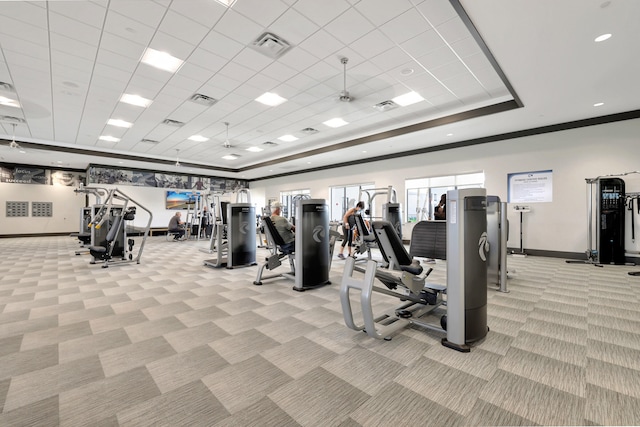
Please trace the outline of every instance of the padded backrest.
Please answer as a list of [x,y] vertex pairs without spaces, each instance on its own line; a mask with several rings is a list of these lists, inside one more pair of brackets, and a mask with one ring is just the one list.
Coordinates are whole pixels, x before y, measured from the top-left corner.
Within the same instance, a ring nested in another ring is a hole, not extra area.
[[106,241],[110,243],[114,241],[117,235],[117,233],[120,227],[120,225],[122,218],[121,216],[115,216],[111,227],[108,232],[106,237]]
[[269,234],[273,240],[273,241],[276,245],[281,246],[285,244],[284,240],[282,238],[278,232],[272,220],[268,216],[264,216],[266,217],[263,217],[263,223],[264,223]]
[[410,248],[410,254],[413,256],[446,260],[446,221],[420,221],[413,226]]
[[411,265],[413,260],[411,256],[407,252],[394,227],[387,221],[373,221],[372,226],[376,235],[379,247],[383,248],[386,258],[392,258],[399,265]]
[[360,215],[354,215],[358,232],[362,237],[364,241],[366,241],[370,242],[375,241],[375,236],[370,231],[365,222],[364,218]]

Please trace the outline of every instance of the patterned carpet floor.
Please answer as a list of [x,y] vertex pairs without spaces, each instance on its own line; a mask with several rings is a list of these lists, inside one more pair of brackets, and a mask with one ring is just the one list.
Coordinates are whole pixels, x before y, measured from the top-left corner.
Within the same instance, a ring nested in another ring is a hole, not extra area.
[[[89,255],[74,255],[79,243],[68,237],[0,238],[0,426],[361,426],[580,425],[640,425],[640,278],[626,274],[640,268],[567,264],[564,260],[537,257],[509,258],[509,294],[488,289],[488,324],[491,331],[467,353],[458,353],[440,345],[441,334],[412,327],[403,330],[389,341],[378,341],[344,326],[339,296],[344,261],[334,258],[331,273],[332,285],[305,292],[294,292],[291,280],[279,279],[253,286],[257,268],[217,269],[204,266],[206,241],[167,242],[163,236],[148,238],[141,262],[105,268],[89,264]],[[446,263],[436,262],[430,281],[445,283]],[[375,295],[376,311],[400,304],[389,296]],[[267,252],[258,250],[259,262]]]

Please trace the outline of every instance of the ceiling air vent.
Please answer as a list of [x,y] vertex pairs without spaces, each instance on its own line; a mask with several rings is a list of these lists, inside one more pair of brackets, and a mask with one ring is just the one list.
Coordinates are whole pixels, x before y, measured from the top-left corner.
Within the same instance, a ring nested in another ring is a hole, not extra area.
[[389,111],[389,110],[397,108],[398,106],[396,103],[390,100],[388,100],[377,104],[373,106],[375,109],[381,112]]
[[20,123],[26,123],[26,121],[22,118],[11,116],[6,116],[2,115],[1,117],[0,115],[0,121],[3,122],[19,124]]
[[153,144],[158,144],[159,142],[160,141],[149,139],[143,139],[139,142]]
[[182,122],[170,119],[166,119],[161,123],[163,124],[175,127],[181,127],[185,124]]
[[256,39],[251,45],[252,48],[261,53],[271,58],[277,58],[283,55],[288,50],[292,47],[283,39],[271,33],[267,32]]
[[301,130],[301,132],[305,134],[306,135],[312,135],[317,133],[320,132],[316,129],[308,127]]
[[190,100],[198,104],[204,105],[209,107],[212,106],[218,102],[218,100],[212,97],[205,95],[197,93],[190,97]]
[[11,83],[1,82],[0,80],[0,90],[12,92],[14,91],[13,85],[9,84]]

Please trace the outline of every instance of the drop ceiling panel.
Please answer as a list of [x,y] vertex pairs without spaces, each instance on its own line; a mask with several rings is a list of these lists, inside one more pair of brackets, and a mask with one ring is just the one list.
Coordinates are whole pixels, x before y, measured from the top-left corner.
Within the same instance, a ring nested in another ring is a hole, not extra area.
[[[80,21],[55,13],[49,13],[49,20],[51,31],[74,39],[82,40],[86,43],[96,46],[99,45],[101,30],[93,26],[85,24],[84,21]],[[85,5],[89,3],[76,2],[74,3],[80,5],[79,10],[83,10],[82,5]],[[64,3],[66,2],[52,2],[58,4]]]
[[104,31],[131,41],[137,44],[145,46],[150,42],[156,30],[154,28],[132,19],[119,13],[109,10],[105,22]]
[[227,9],[215,1],[205,0],[192,0],[188,2],[182,1],[169,1],[165,2],[170,5],[171,10],[176,12],[197,22],[208,27],[213,27],[222,16]]
[[455,18],[437,26],[438,32],[451,44],[461,40],[469,36],[469,31],[460,19]]
[[2,7],[0,11],[0,15],[4,15],[8,16],[12,19],[20,21],[29,25],[33,25],[44,29],[48,29],[47,16],[46,9],[39,7],[32,3],[16,1],[10,2],[3,2]]
[[224,15],[220,19],[216,25],[216,30],[221,32],[228,37],[244,46],[247,45],[262,33],[263,27],[231,9],[228,9]]
[[415,58],[425,55],[438,49],[446,47],[443,39],[435,30],[430,29],[414,37],[409,39],[402,43],[401,46],[408,54]]
[[13,36],[42,46],[48,46],[48,33],[46,29],[15,20],[8,16],[0,15],[0,33]]
[[354,6],[358,11],[376,26],[382,26],[393,18],[405,12],[413,7],[409,0],[396,0],[392,2],[384,0],[363,0]]
[[114,52],[133,60],[139,61],[144,53],[145,49],[145,46],[107,32],[103,32],[99,49]]
[[375,28],[370,22],[359,13],[353,9],[349,9],[344,13],[328,24],[325,28],[328,31],[337,38],[345,45],[349,45],[364,36]]
[[3,51],[8,52],[15,52],[41,60],[46,61],[49,59],[49,50],[48,46],[44,46],[20,39],[3,33],[0,37],[1,46]]
[[[228,60],[234,57],[244,48],[246,44],[239,43],[215,30],[212,30],[200,44],[200,47],[224,58]],[[257,34],[253,37],[257,37],[261,34]]]
[[400,47],[394,47],[372,58],[370,61],[375,65],[385,72],[393,69],[396,65],[400,63],[404,63],[412,59],[412,58],[405,53]]
[[300,13],[293,9],[289,9],[269,27],[270,29],[278,35],[286,40],[290,45],[297,45],[317,31],[321,28],[309,19]]
[[199,44],[208,33],[210,29],[207,27],[182,15],[172,11],[168,11],[161,23],[158,30],[190,44],[195,45]]
[[457,14],[449,2],[445,2],[438,0],[425,0],[416,7],[428,20],[433,26],[437,26],[452,19],[457,18]]
[[243,0],[242,2],[238,2],[233,6],[233,10],[243,15],[247,18],[259,24],[264,28],[268,28],[271,23],[286,11],[287,5],[280,0]]
[[390,49],[396,45],[390,40],[379,30],[376,29],[371,31],[349,45],[362,56],[368,59],[372,58]]
[[323,59],[335,53],[344,47],[344,45],[334,37],[326,31],[320,30],[313,34],[301,43],[299,46],[319,59]]
[[303,15],[312,20],[319,26],[324,26],[341,14],[347,10],[350,6],[348,2],[344,0],[326,0],[322,2],[318,2],[313,0],[300,0],[295,3],[294,8]]

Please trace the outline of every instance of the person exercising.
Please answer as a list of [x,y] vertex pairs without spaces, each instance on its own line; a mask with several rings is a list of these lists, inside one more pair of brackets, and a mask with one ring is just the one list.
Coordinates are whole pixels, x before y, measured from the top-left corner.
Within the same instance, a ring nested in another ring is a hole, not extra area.
[[180,240],[184,237],[185,233],[184,227],[184,223],[181,219],[181,212],[177,212],[170,220],[168,227],[168,232],[174,234],[174,241]]
[[281,246],[281,250],[286,253],[295,251],[295,226],[291,224],[288,220],[280,215],[282,206],[280,202],[274,202],[271,206],[272,213],[270,218],[285,244]]
[[354,215],[364,208],[364,201],[359,201],[356,206],[346,211],[343,217],[343,240],[338,256],[341,259],[345,259],[344,253],[344,249],[347,244],[348,246],[348,252],[349,256],[352,256],[352,248],[353,236],[355,225],[355,219]]

